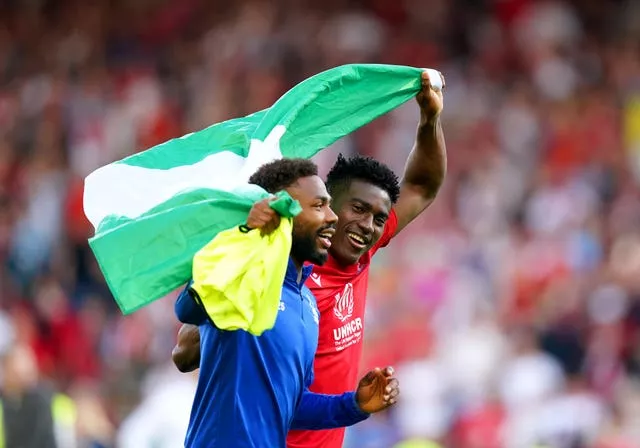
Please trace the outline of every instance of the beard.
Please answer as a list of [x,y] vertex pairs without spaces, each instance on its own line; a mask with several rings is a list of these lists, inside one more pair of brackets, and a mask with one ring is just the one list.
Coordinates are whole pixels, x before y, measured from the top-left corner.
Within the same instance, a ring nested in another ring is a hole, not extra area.
[[292,240],[291,254],[293,258],[301,262],[305,262],[306,261],[318,265],[322,265],[327,261],[328,255],[328,251],[322,251],[318,248],[318,244],[316,238],[317,236],[317,232],[309,233],[305,233],[297,232],[295,228],[294,229]]

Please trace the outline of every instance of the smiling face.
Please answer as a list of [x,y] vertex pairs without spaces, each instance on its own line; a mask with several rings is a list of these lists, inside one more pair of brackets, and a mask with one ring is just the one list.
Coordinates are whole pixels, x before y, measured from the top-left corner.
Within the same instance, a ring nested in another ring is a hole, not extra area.
[[336,233],[332,240],[331,254],[341,265],[351,265],[357,263],[360,257],[368,251],[381,237],[387,220],[391,211],[392,203],[386,191],[370,183],[353,179],[350,185],[335,198],[333,208],[339,217]]
[[317,176],[299,178],[294,184],[286,189],[289,194],[301,204],[302,212],[294,218],[291,257],[298,263],[310,262],[319,265],[323,265],[328,256],[328,251],[332,244],[331,240],[335,233],[337,217],[330,207],[331,199],[321,178]]

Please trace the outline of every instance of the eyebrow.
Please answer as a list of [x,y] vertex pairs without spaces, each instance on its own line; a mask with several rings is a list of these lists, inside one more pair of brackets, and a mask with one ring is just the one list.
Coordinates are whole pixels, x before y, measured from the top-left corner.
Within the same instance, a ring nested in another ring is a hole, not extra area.
[[[372,209],[373,207],[370,203],[364,200],[355,197],[351,199],[351,202],[356,202],[368,209]],[[375,214],[376,217],[382,217],[388,220],[389,214],[382,212]]]
[[332,199],[330,196],[323,195],[319,195],[315,197],[315,200],[319,200],[322,201],[323,204],[328,203],[330,203]]

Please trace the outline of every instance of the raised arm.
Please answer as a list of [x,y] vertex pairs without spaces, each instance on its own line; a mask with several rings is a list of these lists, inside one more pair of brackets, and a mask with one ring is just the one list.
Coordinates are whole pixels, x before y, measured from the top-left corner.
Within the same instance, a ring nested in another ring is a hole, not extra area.
[[399,393],[398,381],[393,376],[393,369],[389,367],[383,370],[378,368],[371,371],[360,380],[357,391],[336,395],[317,394],[309,391],[308,386],[312,381],[308,381],[307,387],[298,406],[290,429],[299,430],[313,430],[328,429],[351,426],[368,418],[370,414],[381,411],[394,404]]
[[[422,89],[416,98],[420,108],[420,121],[418,126],[415,144],[407,160],[401,184],[401,190],[399,198],[394,208],[398,219],[397,233],[405,227],[431,204],[435,198],[444,179],[446,171],[446,151],[444,134],[441,126],[440,115],[443,108],[443,90],[433,88],[426,71],[422,73]],[[442,82],[444,90],[444,77]]]

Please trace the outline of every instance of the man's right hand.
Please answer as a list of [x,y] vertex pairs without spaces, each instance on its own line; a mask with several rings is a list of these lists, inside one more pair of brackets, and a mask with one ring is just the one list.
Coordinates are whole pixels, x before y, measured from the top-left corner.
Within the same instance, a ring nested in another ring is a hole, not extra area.
[[278,228],[280,223],[280,215],[273,209],[268,204],[275,198],[268,198],[255,203],[251,209],[246,224],[249,229],[260,229],[262,235],[266,235],[270,234]]

